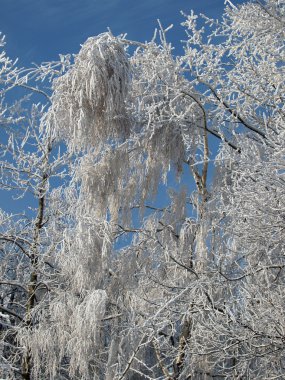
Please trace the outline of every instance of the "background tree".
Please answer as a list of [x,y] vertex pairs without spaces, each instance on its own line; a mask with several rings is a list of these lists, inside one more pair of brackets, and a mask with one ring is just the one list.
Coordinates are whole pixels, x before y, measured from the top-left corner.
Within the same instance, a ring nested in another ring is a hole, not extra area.
[[[2,98],[3,111],[2,115],[0,176],[2,193],[8,206],[5,211],[1,209],[0,226],[1,256],[1,276],[0,285],[1,302],[0,306],[1,318],[1,376],[11,379],[16,378],[31,379],[31,357],[30,348],[25,344],[20,342],[19,331],[32,330],[35,323],[32,316],[34,307],[48,295],[49,285],[55,272],[54,262],[57,244],[62,240],[61,232],[61,205],[58,199],[56,188],[62,181],[64,177],[65,154],[60,154],[59,147],[56,147],[54,132],[48,128],[45,119],[45,106],[34,102],[44,97],[46,103],[50,102],[49,95],[37,87],[35,80],[43,80],[49,74],[47,80],[51,77],[54,69],[62,67],[62,63],[49,64],[38,69],[26,70],[20,70],[2,53],[3,63],[1,72]],[[5,101],[17,98],[12,106],[6,105]]]

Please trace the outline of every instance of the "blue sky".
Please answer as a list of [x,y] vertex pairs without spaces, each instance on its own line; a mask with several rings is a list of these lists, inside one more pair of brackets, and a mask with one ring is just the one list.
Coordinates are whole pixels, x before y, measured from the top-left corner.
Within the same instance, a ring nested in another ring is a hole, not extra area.
[[[109,26],[114,34],[128,33],[128,38],[143,41],[150,39],[157,24],[156,20],[159,18],[165,26],[173,23],[175,27],[169,35],[172,41],[177,43],[184,38],[183,28],[179,25],[183,20],[179,10],[189,13],[192,8],[197,13],[202,12],[212,17],[220,16],[224,7],[224,0],[86,0],[1,0],[0,23],[0,29],[6,36],[8,54],[13,58],[19,57],[21,65],[29,65],[32,61],[37,63],[57,59],[58,54],[77,53],[82,43],[90,36],[94,36],[105,31]],[[244,0],[232,0],[236,5]]]

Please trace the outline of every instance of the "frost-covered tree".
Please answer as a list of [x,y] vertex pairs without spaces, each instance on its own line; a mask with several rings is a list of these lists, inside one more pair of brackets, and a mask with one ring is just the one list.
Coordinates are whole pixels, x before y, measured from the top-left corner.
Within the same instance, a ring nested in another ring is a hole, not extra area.
[[[34,326],[33,310],[37,304],[48,296],[52,276],[56,273],[55,257],[58,243],[62,241],[63,222],[62,213],[63,206],[58,188],[65,176],[66,154],[61,154],[52,129],[48,128],[45,109],[50,105],[49,95],[38,88],[36,81],[51,78],[55,69],[60,73],[63,63],[58,62],[30,70],[18,69],[12,61],[3,52],[0,56],[0,69],[1,123],[1,145],[0,174],[1,192],[4,202],[0,214],[0,248],[1,256],[0,269],[1,273],[0,284],[0,327],[1,335],[0,378],[15,379],[13,378],[31,379],[32,366],[30,348],[20,341],[19,331],[32,330]],[[45,98],[41,105],[38,101],[41,97]],[[8,99],[14,99],[13,104],[8,103]]]
[[[36,80],[43,79],[51,82],[48,104],[43,110],[32,106],[29,120],[22,119],[22,132],[15,128],[16,134],[9,129],[2,169],[4,186],[32,192],[38,203],[36,211],[26,216],[1,214],[2,257],[4,281],[1,285],[1,316],[3,320],[3,374],[16,379],[96,379],[100,380],[147,379],[276,379],[284,377],[284,198],[284,44],[285,4],[283,0],[266,0],[246,3],[237,7],[229,1],[221,21],[204,18],[205,26],[199,29],[196,14],[185,15],[186,40],[183,55],[177,57],[166,37],[167,30],[160,25],[151,42],[142,44],[108,32],[88,39],[77,55],[62,57],[62,62],[47,64],[30,71],[21,70],[4,81],[6,86],[20,86],[32,92],[41,92]],[[66,155],[55,155],[53,151],[59,143],[66,144]],[[62,165],[67,173],[63,184],[51,176],[59,175]],[[32,141],[33,150],[25,146]],[[16,143],[24,136],[23,144]]]

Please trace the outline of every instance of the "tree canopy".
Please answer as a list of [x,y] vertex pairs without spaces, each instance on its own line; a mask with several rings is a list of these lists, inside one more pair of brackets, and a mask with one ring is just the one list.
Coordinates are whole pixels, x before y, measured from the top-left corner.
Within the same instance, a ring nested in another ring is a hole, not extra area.
[[114,36],[110,30],[86,41],[77,55],[61,55],[58,61],[21,69],[5,55],[5,38],[0,39],[0,116],[1,136],[0,175],[1,191],[5,198],[23,199],[15,203],[17,210],[0,209],[0,376],[12,380],[65,380],[95,380],[277,379],[285,377],[285,275],[284,229],[285,225],[285,108],[284,104],[285,76],[285,0],[256,0],[237,6],[228,1],[220,21],[193,14],[183,15],[185,32],[184,53],[178,56],[166,37],[171,31],[160,24],[150,42],[129,41],[124,35]]

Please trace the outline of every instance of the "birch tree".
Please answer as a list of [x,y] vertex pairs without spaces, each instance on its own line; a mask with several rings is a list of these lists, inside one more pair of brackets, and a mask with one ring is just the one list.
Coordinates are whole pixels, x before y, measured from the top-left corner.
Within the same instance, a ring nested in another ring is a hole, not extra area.
[[[284,1],[265,0],[236,5],[229,2],[220,21],[203,18],[205,25],[201,28],[196,14],[184,15],[186,38],[183,55],[177,57],[166,37],[171,30],[160,25],[149,43],[130,42],[124,35],[116,37],[110,31],[88,39],[77,55],[62,57],[62,62],[48,64],[27,72],[21,71],[14,84],[28,87],[33,92],[41,88],[26,84],[27,80],[44,79],[51,82],[48,105],[39,113],[35,159],[24,159],[25,143],[19,153],[14,142],[9,145],[14,156],[21,158],[6,183],[10,186],[15,183],[23,190],[32,188],[39,206],[28,224],[22,217],[3,216],[3,268],[10,269],[5,274],[2,313],[6,322],[3,357],[3,368],[10,377],[28,379],[154,379],[276,379],[284,377],[284,246],[283,242],[284,210]],[[55,183],[48,188],[49,181],[63,163],[68,174],[64,184]],[[66,143],[66,158],[52,155],[52,147]],[[29,175],[22,177],[22,164]],[[30,120],[28,131],[36,124]],[[11,286],[18,291],[9,293]],[[12,158],[5,165],[12,165]]]

